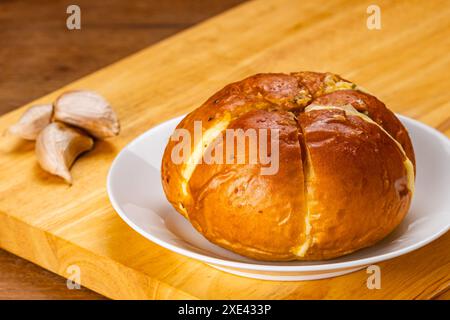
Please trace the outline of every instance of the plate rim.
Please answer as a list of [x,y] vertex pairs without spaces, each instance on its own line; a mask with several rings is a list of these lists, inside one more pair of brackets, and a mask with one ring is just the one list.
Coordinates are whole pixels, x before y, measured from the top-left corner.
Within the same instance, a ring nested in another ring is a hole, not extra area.
[[[133,145],[144,139],[154,130],[165,125],[169,122],[184,118],[185,114],[177,117],[169,119],[150,128],[126,144],[116,156],[109,168],[107,177],[106,186],[108,197],[116,213],[135,231],[145,238],[164,248],[187,257],[195,259],[209,264],[258,271],[290,272],[294,271],[301,272],[332,270],[355,267],[366,265],[370,265],[375,263],[392,259],[416,250],[430,243],[448,232],[450,225],[445,226],[438,232],[433,235],[405,248],[379,255],[350,261],[329,263],[324,260],[324,264],[312,265],[266,265],[261,263],[267,262],[254,260],[262,264],[256,263],[235,261],[224,258],[218,258],[191,251],[166,242],[150,234],[130,220],[115,199],[112,192],[112,173],[118,162]],[[402,122],[410,122],[427,131],[445,144],[450,154],[450,139],[446,137],[443,133],[417,120],[402,115],[396,114]],[[300,259],[294,262],[302,262]],[[294,261],[285,261],[288,263]]]

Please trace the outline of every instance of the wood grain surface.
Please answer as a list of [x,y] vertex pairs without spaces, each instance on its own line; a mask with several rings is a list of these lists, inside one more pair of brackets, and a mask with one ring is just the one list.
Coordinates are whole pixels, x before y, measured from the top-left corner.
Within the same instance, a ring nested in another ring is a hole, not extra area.
[[[382,290],[368,290],[366,286],[367,275],[364,270],[336,278],[304,282],[276,282],[253,280],[227,274],[194,260],[175,254],[148,241],[134,232],[116,215],[107,198],[105,180],[111,161],[128,142],[158,123],[191,110],[227,83],[257,72],[311,70],[336,72],[373,92],[392,109],[430,125],[450,136],[449,48],[450,44],[448,16],[450,12],[449,1],[377,1],[382,11],[382,29],[369,31],[366,27],[366,8],[372,2],[339,0],[325,1],[266,0],[247,3],[141,51],[123,60],[38,99],[32,103],[53,101],[64,89],[87,88],[99,91],[115,106],[122,123],[122,134],[117,138],[97,143],[95,150],[82,157],[73,168],[74,185],[69,187],[58,179],[43,172],[35,162],[32,143],[18,142],[2,144],[0,162],[0,246],[12,252],[63,276],[67,276],[67,268],[75,264],[81,268],[81,284],[112,298],[253,298],[334,299],[347,298],[416,299],[447,298],[450,284],[450,237],[449,233],[425,247],[406,255],[381,263]],[[6,128],[21,115],[22,108],[0,117],[0,129]]]
[[92,300],[105,299],[104,297],[88,289],[82,287],[78,288],[68,289],[65,279],[32,263],[17,257],[5,251],[0,249],[0,299],[16,300],[31,299],[63,299]]
[[[109,0],[107,8],[102,0],[82,0],[76,2],[82,10],[82,31],[68,31],[65,24],[67,6],[74,2],[58,0],[16,1],[0,1],[0,115],[115,61],[242,2],[242,0],[177,0],[159,1],[137,0]],[[0,249],[0,299],[95,299],[103,297],[87,289],[77,290],[67,290],[65,279],[5,251]]]
[[[79,0],[75,1],[65,0],[1,0],[0,5],[0,114],[13,109],[126,56],[244,1],[242,0],[170,0],[166,1],[130,0]],[[75,2],[81,9],[81,30],[68,30],[66,26],[66,8]]]

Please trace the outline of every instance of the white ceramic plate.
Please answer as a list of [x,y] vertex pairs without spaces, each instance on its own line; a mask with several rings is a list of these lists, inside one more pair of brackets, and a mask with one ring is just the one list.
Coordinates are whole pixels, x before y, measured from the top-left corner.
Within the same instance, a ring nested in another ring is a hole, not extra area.
[[160,166],[163,152],[170,135],[181,119],[176,118],[151,129],[134,140],[121,151],[114,161],[110,169],[107,181],[108,193],[113,206],[122,219],[136,231],[148,239],[172,251],[204,262],[218,269],[243,276],[269,280],[282,280],[286,281],[319,279],[341,275],[358,270],[370,265],[408,253],[429,243],[448,231],[450,223],[450,140],[439,132],[417,121],[400,116],[403,123],[407,126],[413,142],[416,155],[417,166],[416,189],[411,209],[401,225],[388,237],[376,245],[333,260],[309,262],[268,262],[252,260],[233,253],[209,242],[191,226],[189,222],[176,212],[165,198],[160,181]]

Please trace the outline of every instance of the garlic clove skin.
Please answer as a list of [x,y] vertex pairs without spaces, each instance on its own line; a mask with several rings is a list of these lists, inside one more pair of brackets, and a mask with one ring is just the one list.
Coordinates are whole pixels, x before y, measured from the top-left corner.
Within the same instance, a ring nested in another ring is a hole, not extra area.
[[116,114],[108,102],[102,96],[92,91],[81,90],[77,91],[72,91],[64,93],[54,102],[54,119],[84,129],[93,136],[100,139],[111,137],[118,135],[120,131],[120,125]]
[[53,106],[50,104],[44,104],[42,105],[37,105],[33,106],[26,110],[17,123],[9,127],[9,132],[14,135],[22,138],[28,140],[36,140],[38,135],[51,121],[52,116],[53,112]]
[[77,157],[82,153],[91,150],[94,145],[93,139],[79,130],[58,122],[53,122],[47,126],[41,131],[36,140],[35,150],[38,162],[44,170],[52,174],[62,177],[67,183],[72,184],[72,177],[69,170]]

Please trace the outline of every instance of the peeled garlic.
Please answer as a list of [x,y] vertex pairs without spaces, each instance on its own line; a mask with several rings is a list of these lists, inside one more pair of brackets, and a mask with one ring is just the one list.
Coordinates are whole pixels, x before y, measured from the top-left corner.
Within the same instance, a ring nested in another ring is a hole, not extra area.
[[48,172],[61,177],[70,184],[72,183],[72,177],[69,170],[74,161],[80,154],[93,148],[94,143],[92,138],[86,135],[80,130],[68,126],[62,123],[54,122],[44,128],[37,137],[35,149],[37,159],[41,167]]
[[95,137],[102,139],[118,135],[120,130],[120,125],[117,116],[107,101],[103,97],[92,91],[87,91],[81,90],[79,91],[72,91],[62,94],[56,101],[54,105],[54,119],[58,120],[65,123],[82,128]]
[[24,139],[31,140],[35,140],[41,130],[50,123],[53,111],[53,106],[50,104],[45,104],[43,105],[36,105],[29,108],[21,117],[17,123],[9,128],[9,132]]

